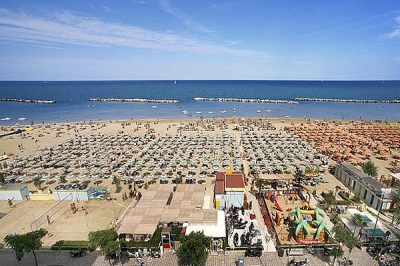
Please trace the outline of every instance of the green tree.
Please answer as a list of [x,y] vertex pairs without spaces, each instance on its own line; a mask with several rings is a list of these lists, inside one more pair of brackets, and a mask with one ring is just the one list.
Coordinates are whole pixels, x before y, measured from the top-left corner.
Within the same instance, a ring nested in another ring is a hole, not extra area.
[[66,183],[66,179],[65,175],[61,175],[59,181],[59,183]]
[[328,193],[324,193],[323,198],[324,196],[325,202],[326,204],[328,209],[333,205],[335,204],[336,200],[334,193],[332,190],[329,190]]
[[398,185],[397,185],[396,189],[393,190],[391,194],[392,203],[392,207],[395,208],[396,208],[400,207],[400,184]]
[[296,181],[299,185],[301,182],[305,177],[305,175],[303,171],[298,168],[295,173],[294,175],[295,181],[295,183]]
[[258,189],[258,193],[261,194],[261,190],[264,186],[264,180],[259,178],[256,180],[256,184],[255,185]]
[[396,221],[397,225],[400,221],[400,207],[397,208],[391,210],[391,211],[393,215],[392,218],[391,224],[393,224],[396,219]]
[[41,190],[41,184],[42,182],[41,177],[36,177],[34,178],[33,179],[33,183],[35,187],[39,190]]
[[5,183],[5,173],[0,173],[0,183]]
[[100,248],[100,254],[106,258],[109,262],[111,266],[111,258],[113,254],[118,254],[119,250],[120,252],[120,247],[117,234],[113,228],[109,228],[111,229],[94,231],[89,232],[89,240],[88,249],[92,251],[96,249],[96,248]]
[[359,213],[355,213],[352,217],[352,221],[355,227],[354,230],[353,236],[355,236],[357,226],[358,227],[362,227],[363,225],[363,216]]
[[4,239],[5,244],[9,246],[14,250],[17,260],[20,261],[24,255],[24,251],[28,253],[32,251],[34,256],[35,264],[37,266],[38,264],[36,255],[35,250],[37,250],[43,245],[41,240],[48,232],[44,229],[41,228],[35,231],[20,235],[16,234],[7,235]]
[[392,224],[395,219],[400,219],[400,184],[398,185],[397,185],[396,189],[392,191],[391,195],[392,203],[392,211],[393,215],[392,222]]
[[336,213],[332,216],[331,220],[334,225],[337,225],[341,220],[341,219],[338,213]]
[[338,257],[340,257],[338,258],[342,257],[344,252],[343,251],[340,247],[335,247],[331,250],[330,255],[331,256],[335,257],[333,259],[332,265],[335,265],[335,262]]
[[[331,230],[334,232],[334,236],[335,240],[339,243],[339,249],[341,249],[341,243],[348,247],[349,249],[349,256],[354,247],[360,242],[354,237],[353,232],[346,228],[342,228],[341,226],[336,226]],[[333,266],[334,264],[335,260],[338,256],[334,257]],[[340,258],[341,256],[341,255],[339,256]],[[342,254],[343,256],[343,251]]]
[[203,232],[192,232],[187,236],[181,236],[181,245],[177,251],[177,256],[179,260],[180,264],[187,265],[187,264],[198,265],[202,265],[206,263],[208,257],[208,253],[207,249],[209,248],[211,241],[210,237],[205,236]]
[[355,195],[352,199],[353,202],[357,204],[360,204],[362,202],[360,196],[359,195]]
[[121,191],[122,188],[120,184],[120,179],[118,177],[114,176],[113,178],[112,185],[113,183],[116,187],[116,191],[117,193]]
[[361,166],[364,173],[371,177],[377,177],[378,175],[378,168],[372,161],[368,161],[364,163]]
[[183,183],[183,179],[182,175],[179,175],[179,176],[175,178],[175,182],[176,184],[180,184]]

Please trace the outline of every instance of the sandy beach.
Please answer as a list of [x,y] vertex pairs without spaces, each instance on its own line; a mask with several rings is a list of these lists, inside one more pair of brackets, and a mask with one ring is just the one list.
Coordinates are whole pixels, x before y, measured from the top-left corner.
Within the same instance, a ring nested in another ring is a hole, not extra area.
[[[280,118],[221,118],[219,119],[179,119],[81,122],[65,124],[40,124],[31,126],[32,130],[0,138],[1,155],[6,155],[1,162],[1,171],[5,173],[7,181],[27,183],[30,193],[39,193],[30,178],[41,175],[43,194],[53,191],[59,182],[60,175],[65,175],[69,181],[84,182],[93,186],[99,184],[109,190],[112,202],[92,200],[78,203],[78,210],[76,214],[70,212],[68,206],[54,217],[53,222],[45,226],[52,234],[45,241],[44,245],[50,245],[60,239],[84,239],[89,230],[104,229],[117,217],[121,217],[128,208],[133,199],[122,200],[123,193],[129,192],[128,184],[138,180],[153,183],[165,180],[171,184],[171,180],[179,176],[205,181],[206,190],[211,191],[215,172],[230,169],[237,171],[243,163],[245,176],[249,175],[249,165],[256,164],[265,167],[264,175],[268,176],[274,173],[289,174],[294,172],[296,163],[325,165],[332,168],[338,160],[346,160],[358,164],[371,159],[379,168],[379,180],[384,183],[391,170],[392,155],[399,153],[399,128],[397,123],[386,124],[367,121],[340,121]],[[51,201],[15,201],[16,208],[8,209],[6,201],[0,202],[3,217],[0,221],[3,225],[0,234],[2,240],[7,233],[21,233],[28,230],[32,221],[54,206],[57,202]],[[267,133],[277,150],[260,151],[255,140],[267,141],[260,138]],[[338,182],[333,176],[326,174],[326,179],[333,181],[320,189],[333,189]],[[256,154],[262,152],[274,154],[273,158],[258,161]],[[122,181],[122,189],[118,193],[112,182],[114,175]],[[0,134],[6,134],[25,127],[8,127],[2,126]],[[351,140],[356,134],[359,138],[357,149],[353,141],[334,142],[333,139]],[[293,146],[302,141],[306,141],[310,148]],[[380,131],[378,140],[368,130]],[[89,210],[89,215],[84,217],[81,207]],[[373,143],[368,147],[368,157],[366,151],[367,143]],[[247,189],[254,189],[249,181]]]

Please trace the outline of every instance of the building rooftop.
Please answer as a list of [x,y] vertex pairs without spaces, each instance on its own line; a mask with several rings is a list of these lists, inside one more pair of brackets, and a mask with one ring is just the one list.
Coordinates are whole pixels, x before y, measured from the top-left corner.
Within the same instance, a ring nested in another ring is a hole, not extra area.
[[225,188],[245,188],[245,186],[243,176],[242,174],[226,174],[225,184]]
[[225,192],[225,181],[223,180],[216,180],[214,189],[214,193],[217,194],[224,194]]
[[369,176],[353,165],[349,163],[343,163],[341,164],[343,168],[343,169],[360,181],[364,186],[369,188],[372,191],[378,196],[381,196],[383,187],[384,188],[386,188],[386,186],[385,186],[373,178]]
[[225,174],[222,172],[217,172],[216,177],[217,182],[219,180],[225,180]]
[[166,205],[169,198],[173,190],[174,184],[154,184],[144,191],[141,198],[133,208],[128,208],[126,215],[120,220],[121,225],[118,230],[118,234],[127,233],[139,235],[146,234],[152,234],[160,222],[164,223],[173,222],[187,222],[195,224],[215,224],[217,221],[217,215],[218,211],[214,209],[202,209],[204,201],[205,190],[204,186],[199,186],[191,184],[179,184],[171,200],[169,205]]
[[26,184],[18,183],[7,183],[3,184],[0,184],[0,190],[4,191],[19,190],[23,189],[23,188],[27,187]]

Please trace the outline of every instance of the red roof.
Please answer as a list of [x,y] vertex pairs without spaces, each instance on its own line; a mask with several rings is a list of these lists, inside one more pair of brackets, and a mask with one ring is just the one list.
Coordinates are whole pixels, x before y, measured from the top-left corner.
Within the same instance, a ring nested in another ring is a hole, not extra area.
[[243,175],[241,174],[226,174],[226,179],[225,187],[228,188],[245,188]]
[[225,174],[222,172],[217,172],[216,176],[216,180],[225,180]]
[[214,189],[214,193],[217,194],[225,194],[225,181],[223,180],[216,180]]

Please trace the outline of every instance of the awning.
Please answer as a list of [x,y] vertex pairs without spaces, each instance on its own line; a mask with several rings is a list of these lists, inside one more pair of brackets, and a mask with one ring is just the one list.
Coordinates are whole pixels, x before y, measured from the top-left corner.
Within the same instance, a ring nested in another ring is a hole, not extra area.
[[400,180],[400,173],[390,173],[390,176],[394,177],[395,179]]
[[384,238],[385,236],[385,232],[382,230],[378,228],[376,228],[374,233],[374,229],[363,229],[367,236],[370,237],[379,237]]

